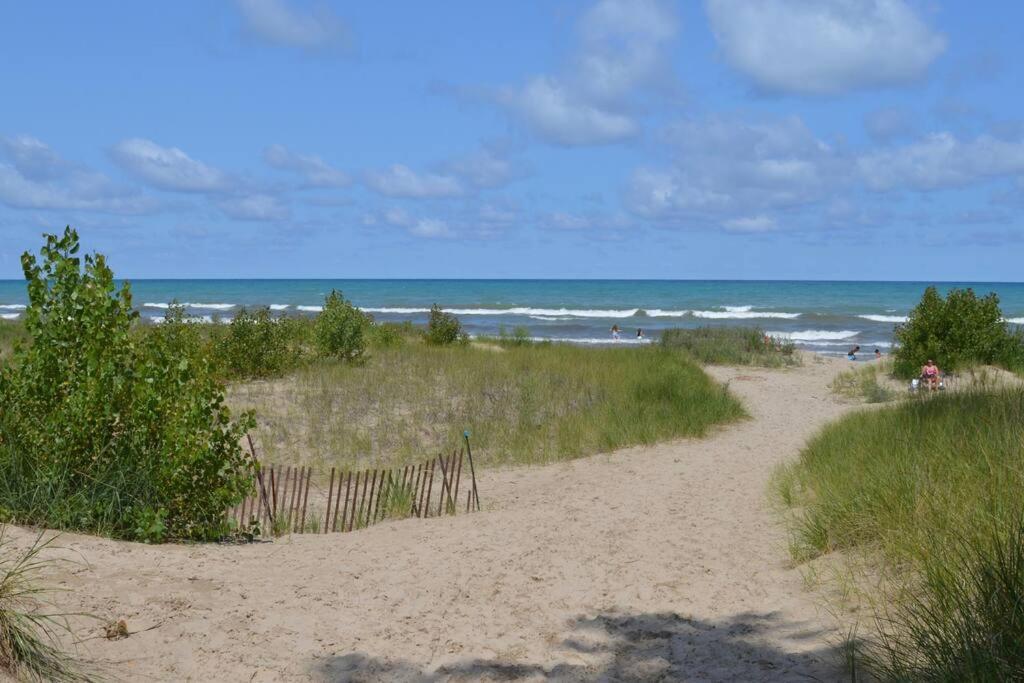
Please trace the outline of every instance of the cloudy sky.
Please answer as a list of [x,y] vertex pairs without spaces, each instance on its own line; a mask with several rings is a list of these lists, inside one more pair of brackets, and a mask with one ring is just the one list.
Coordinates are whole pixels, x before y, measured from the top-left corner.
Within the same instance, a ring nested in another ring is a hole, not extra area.
[[200,0],[170,3],[6,3],[0,16],[0,277],[20,277],[18,254],[68,223],[78,227],[88,247],[107,253],[118,274],[135,277],[534,277],[1023,280],[1024,233],[1024,4],[920,0],[653,0],[410,1]]

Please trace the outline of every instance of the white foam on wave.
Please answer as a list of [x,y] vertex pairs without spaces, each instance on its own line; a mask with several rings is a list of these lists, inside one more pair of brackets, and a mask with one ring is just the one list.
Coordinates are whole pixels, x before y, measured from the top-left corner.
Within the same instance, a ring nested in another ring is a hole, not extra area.
[[268,309],[275,311],[281,311],[285,310],[289,308],[289,304],[270,304]]
[[295,307],[297,310],[307,312],[321,312],[323,309],[323,307],[318,305],[299,305]]
[[691,311],[686,310],[645,309],[646,314],[650,317],[684,317],[690,315]]
[[0,304],[0,309],[9,310],[25,310],[27,305],[22,304]]
[[753,310],[753,306],[748,305],[746,306],[722,306],[723,309],[729,312],[748,312]]
[[889,315],[863,314],[865,315],[858,315],[857,317],[867,320],[877,322],[904,323],[908,320],[907,316]]
[[20,318],[20,313],[0,313],[0,319],[9,320],[14,320]]
[[692,315],[697,318],[710,319],[757,319],[761,318],[766,319],[795,319],[800,317],[801,313],[795,313],[768,311],[730,311],[692,311]]
[[[825,341],[817,340],[813,341],[793,340],[795,342],[807,347],[813,348],[826,347],[849,347],[850,341]],[[856,342],[863,347],[862,352],[866,349],[881,348],[888,348],[892,346],[892,342],[878,341],[873,342]]]
[[[521,307],[513,307],[501,309],[479,308],[444,308],[443,311],[454,315],[471,316],[501,315],[512,316],[536,316],[584,318],[627,318],[636,315],[640,309],[576,309],[560,308],[556,309]],[[428,313],[430,308],[392,307],[364,307],[363,311],[373,313],[408,314]]]
[[[215,322],[213,316],[209,315],[203,315],[201,316],[187,316],[185,319],[186,322],[206,324],[211,324]],[[163,324],[166,319],[164,316],[151,316],[146,319],[153,324]],[[215,321],[221,324],[227,324],[231,322],[231,317],[217,317],[219,318]]]
[[802,330],[804,331],[784,332],[767,332],[768,336],[795,341],[810,341],[833,340],[840,340],[852,338],[860,333],[859,331],[845,330],[834,331],[824,330]]
[[[238,304],[228,303],[200,303],[185,302],[176,305],[186,308],[201,310],[230,310]],[[161,303],[147,302],[142,305],[147,308],[168,309],[173,304],[167,303]]]
[[1005,318],[1004,321],[1008,323],[1020,325],[1024,325],[1024,317],[1013,317],[1011,318]]

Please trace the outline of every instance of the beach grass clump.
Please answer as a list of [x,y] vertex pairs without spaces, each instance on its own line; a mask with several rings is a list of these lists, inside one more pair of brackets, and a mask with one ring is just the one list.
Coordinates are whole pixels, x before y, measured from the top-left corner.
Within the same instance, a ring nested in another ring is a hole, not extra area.
[[461,442],[463,430],[470,430],[477,462],[493,464],[547,462],[684,436],[703,436],[712,426],[744,416],[743,407],[684,354],[661,348],[583,348],[564,344],[498,345],[433,345],[412,339],[399,348],[376,350],[360,365],[320,361],[278,381],[233,385],[229,402],[240,409],[255,409],[260,417],[257,433],[268,459],[275,462],[307,462],[348,467],[416,462]]
[[829,387],[837,394],[849,398],[860,399],[867,403],[882,403],[894,400],[897,396],[897,392],[886,384],[891,364],[887,362],[872,362],[853,369],[840,372],[833,380]]
[[743,327],[702,327],[691,329],[679,328],[666,330],[661,336],[661,345],[666,348],[684,350],[700,363],[714,365],[745,365],[769,367],[782,367],[799,364],[799,358],[791,341],[769,337],[761,328]]
[[945,371],[959,371],[966,367],[978,365],[998,365],[1015,372],[1024,372],[1024,336],[1019,332],[1013,332],[1003,318],[998,296],[993,292],[979,298],[972,289],[951,289],[944,298],[932,285],[926,289],[920,302],[911,312],[906,323],[897,326],[894,334],[897,345],[893,354],[895,375],[904,379],[916,377],[929,359],[933,360]]
[[186,351],[193,329],[171,325],[156,334],[141,336],[136,332],[129,285],[117,286],[102,254],[78,257],[79,235],[69,228],[61,236],[47,235],[40,262],[30,252],[21,257],[30,301],[23,320],[32,342],[17,350],[10,362],[0,367],[0,521],[78,530],[154,542],[170,539],[212,540],[226,531],[225,511],[239,502],[252,486],[253,465],[242,453],[239,441],[253,423],[249,414],[234,420],[224,402],[224,387],[214,377],[205,359]]
[[992,391],[951,392],[881,410],[852,414],[822,431],[801,454],[799,461],[777,472],[775,493],[791,513],[794,558],[802,562],[837,550],[861,554],[870,560],[857,572],[872,619],[860,650],[865,666],[884,680],[1020,680],[1024,675],[1024,511],[1021,501],[1024,479],[1024,388],[1013,387]]
[[8,360],[12,357],[15,346],[27,344],[29,340],[27,332],[23,323],[19,320],[0,320],[0,365]]
[[63,616],[49,611],[42,600],[47,590],[36,585],[37,574],[52,562],[41,555],[54,539],[44,541],[41,533],[27,549],[16,549],[7,536],[6,526],[0,524],[0,674],[6,674],[18,680],[72,682],[94,680],[60,646],[60,632],[71,634],[68,622]]

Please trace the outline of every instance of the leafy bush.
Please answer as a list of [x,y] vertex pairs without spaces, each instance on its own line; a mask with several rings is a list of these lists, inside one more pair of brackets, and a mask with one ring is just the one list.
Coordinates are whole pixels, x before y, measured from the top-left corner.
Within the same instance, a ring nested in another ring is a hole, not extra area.
[[227,377],[243,379],[263,378],[276,376],[296,365],[300,355],[300,349],[294,345],[295,327],[288,318],[274,319],[267,308],[261,308],[252,313],[243,307],[227,326],[226,332],[216,341],[214,354],[219,367]]
[[369,317],[354,306],[336,289],[326,299],[323,309],[314,322],[314,335],[319,352],[323,355],[351,361],[360,358],[365,352],[370,321]]
[[402,346],[408,339],[417,336],[416,330],[410,321],[399,323],[373,323],[369,329],[369,339],[370,345],[377,348],[388,349]]
[[21,257],[30,299],[24,322],[33,343],[16,351],[13,362],[0,369],[0,516],[19,522],[153,540],[218,538],[224,531],[225,510],[238,503],[252,485],[251,463],[243,455],[238,441],[255,424],[250,414],[233,421],[224,401],[224,387],[214,379],[204,359],[182,353],[184,331],[172,326],[158,334],[141,336],[131,330],[135,319],[128,284],[116,290],[112,273],[101,254],[78,258],[78,234],[69,228],[60,237],[47,234],[41,264],[28,252]]
[[667,330],[661,334],[661,345],[666,348],[686,350],[697,362],[708,364],[739,365],[753,365],[771,367],[797,364],[799,360],[792,342],[769,337],[759,328],[731,327],[701,327],[694,329],[684,329],[680,328]]
[[464,331],[461,323],[456,316],[444,311],[435,303],[431,309],[425,338],[428,343],[441,346],[457,343],[464,343],[468,341],[468,336]]
[[1024,367],[1024,345],[1019,336],[1012,334],[1003,319],[997,294],[992,293],[980,298],[970,289],[951,289],[944,299],[934,287],[928,287],[906,323],[896,326],[895,337],[898,346],[894,352],[894,374],[903,378],[916,377],[927,360],[932,359],[944,370],[955,370],[974,363],[1004,365],[1011,368]]

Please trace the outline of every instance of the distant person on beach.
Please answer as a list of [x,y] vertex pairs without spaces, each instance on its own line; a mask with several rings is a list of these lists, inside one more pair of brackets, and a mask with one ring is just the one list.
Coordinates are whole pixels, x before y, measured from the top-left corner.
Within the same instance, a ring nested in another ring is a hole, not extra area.
[[620,329],[617,324],[613,324],[611,331],[612,339],[617,342],[620,338]]
[[859,345],[855,345],[852,349],[850,349],[847,356],[848,360],[852,361],[856,361],[856,353],[860,351]]
[[880,350],[881,349],[876,348],[874,352],[875,356],[875,358],[879,360],[882,358],[882,354]]
[[932,390],[936,390],[939,388],[940,380],[940,370],[933,360],[929,359],[925,365],[921,368],[921,378],[928,388]]
[[644,337],[643,329],[639,328],[637,329],[636,338],[641,341]]

